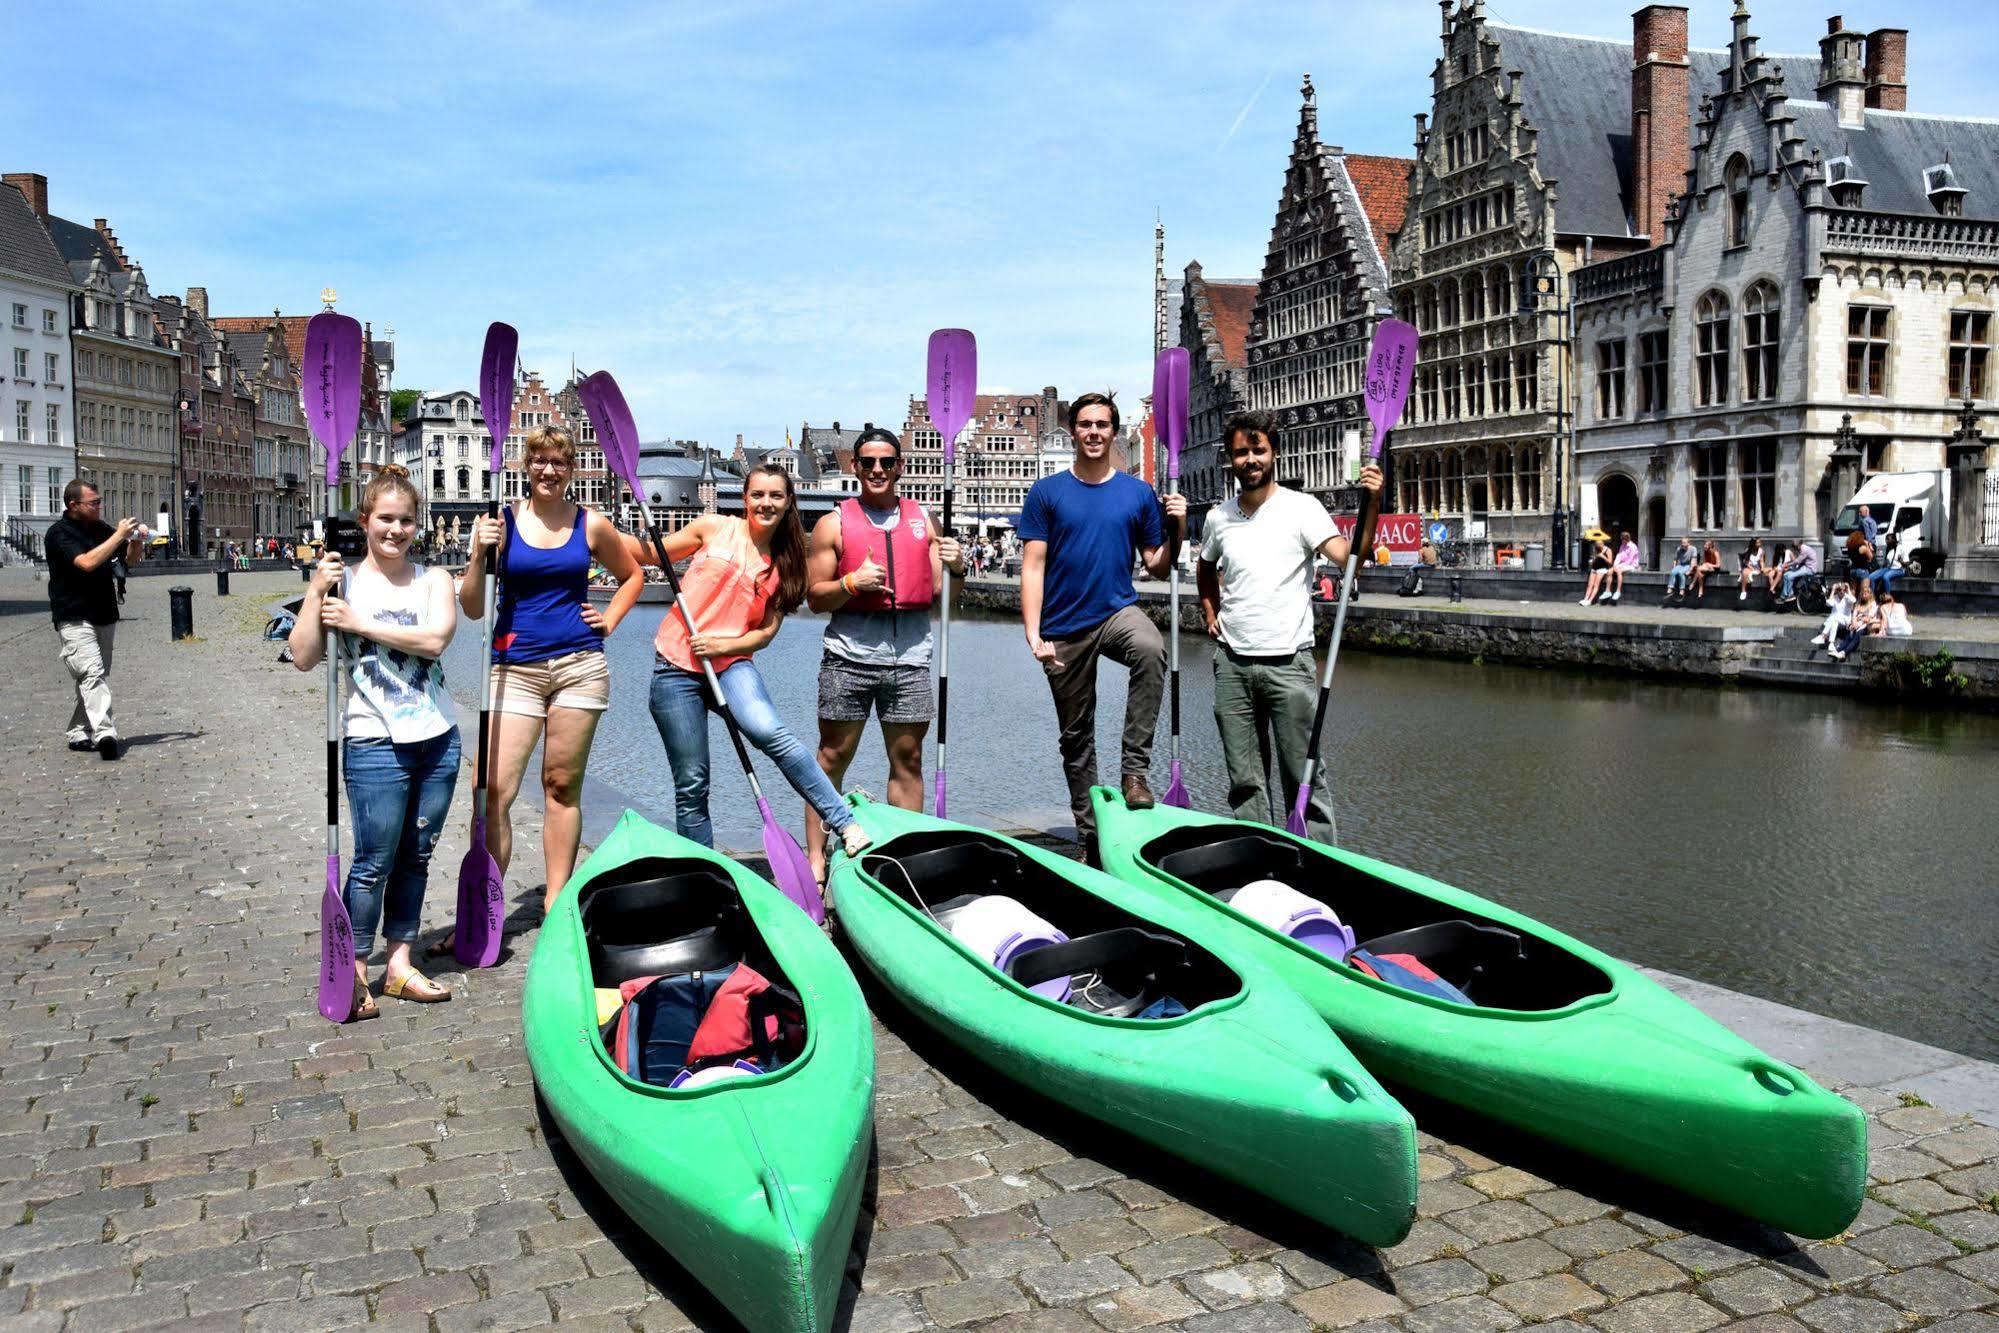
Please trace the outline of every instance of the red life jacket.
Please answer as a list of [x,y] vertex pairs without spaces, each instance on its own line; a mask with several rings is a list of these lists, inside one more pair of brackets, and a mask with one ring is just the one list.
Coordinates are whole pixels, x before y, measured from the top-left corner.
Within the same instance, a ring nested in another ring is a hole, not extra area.
[[859,611],[913,610],[929,608],[935,598],[928,523],[921,505],[905,498],[898,502],[900,518],[895,527],[885,532],[872,525],[858,499],[847,499],[840,504],[841,548],[838,572],[842,577],[860,568],[869,555],[886,571],[886,588],[880,592],[855,594],[845,605]]

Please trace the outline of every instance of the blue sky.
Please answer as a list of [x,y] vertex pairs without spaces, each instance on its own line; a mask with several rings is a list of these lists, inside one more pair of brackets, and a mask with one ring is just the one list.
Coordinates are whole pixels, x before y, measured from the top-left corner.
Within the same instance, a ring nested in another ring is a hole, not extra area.
[[[793,4],[349,3],[321,8],[81,3],[16,6],[8,19],[10,83],[28,71],[29,95],[10,99],[5,168],[49,175],[53,211],[81,222],[105,215],[158,292],[207,285],[215,313],[307,312],[330,283],[347,313],[396,329],[401,387],[473,387],[484,324],[503,317],[521,328],[523,359],[558,382],[571,360],[617,373],[646,435],[773,441],[801,420],[901,423],[932,327],[963,324],[980,335],[982,389],[1115,387],[1132,403],[1150,386],[1152,218],[1165,215],[1170,272],[1197,257],[1212,276],[1258,272],[1297,115],[1300,74],[1314,75],[1324,137],[1353,151],[1406,155],[1437,51],[1438,9],[1426,0],[1260,4]],[[1994,42],[1979,5],[1758,2],[1754,27],[1768,51],[1813,51],[1834,8],[1854,27],[1908,26],[1912,108],[1961,114],[1999,113],[1984,85]],[[1505,0],[1487,6],[1497,20],[1629,40],[1631,4],[1594,7],[1585,25],[1572,2]],[[1725,44],[1730,4],[1706,0],[1693,13],[1695,45]]]

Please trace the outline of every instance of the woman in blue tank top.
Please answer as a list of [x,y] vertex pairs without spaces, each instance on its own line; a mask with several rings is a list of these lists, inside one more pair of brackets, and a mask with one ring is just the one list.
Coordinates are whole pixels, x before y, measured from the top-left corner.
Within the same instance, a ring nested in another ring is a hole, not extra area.
[[[574,440],[561,428],[541,427],[526,434],[523,451],[529,498],[474,523],[470,555],[459,595],[461,611],[472,619],[484,614],[484,578],[488,559],[499,559],[490,707],[494,711],[489,773],[487,845],[505,874],[513,845],[510,811],[536,743],[543,740],[542,781],[545,797],[543,836],[546,877],[544,908],[552,901],[573,871],[581,835],[580,797],[594,732],[609,700],[609,675],[602,644],[639,598],[644,578],[611,521],[567,497],[575,460]],[[618,579],[618,589],[601,612],[588,601],[588,574],[593,557]]]

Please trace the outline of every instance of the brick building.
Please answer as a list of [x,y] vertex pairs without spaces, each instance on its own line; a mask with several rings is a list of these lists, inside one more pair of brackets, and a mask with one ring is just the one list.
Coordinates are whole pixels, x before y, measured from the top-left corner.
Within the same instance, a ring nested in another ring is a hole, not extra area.
[[1636,67],[1654,72],[1632,85],[1634,128],[1649,97],[1663,119],[1698,96],[1689,148],[1677,158],[1669,141],[1639,188],[1664,224],[1661,247],[1575,272],[1578,359],[1584,364],[1576,463],[1583,520],[1635,531],[1650,560],[1681,532],[1738,547],[1748,539],[1823,538],[1828,520],[1866,472],[1954,468],[1952,508],[1970,527],[1954,545],[1953,558],[1999,536],[1981,529],[1989,450],[1975,428],[1978,411],[1991,409],[1995,294],[1999,296],[1999,123],[1907,112],[1906,31],[1882,28],[1862,35],[1831,18],[1816,58],[1765,55],[1742,5],[1726,52],[1687,52],[1685,9],[1651,5],[1634,16]]
[[178,359],[176,422],[179,445],[181,528],[191,539],[183,548],[199,556],[220,541],[239,541],[276,534],[259,527],[254,459],[256,399],[240,367],[229,354],[225,339],[209,322],[206,290],[190,288],[184,299],[166,295],[155,299],[155,318],[166,345]]
[[1339,494],[1357,474],[1358,460],[1373,430],[1362,405],[1362,371],[1375,324],[1390,311],[1387,245],[1402,221],[1411,164],[1400,158],[1348,154],[1320,139],[1315,94],[1309,75],[1303,83],[1300,117],[1246,339],[1248,406],[1278,415],[1277,466],[1281,482],[1307,490],[1331,504],[1352,503],[1353,493]]
[[47,231],[47,180],[37,175],[8,175],[0,189],[0,321],[0,428],[0,515],[7,522],[3,533],[10,558],[39,558],[42,532],[62,512],[61,490],[75,468],[70,324],[76,280]]
[[1201,516],[1230,493],[1227,462],[1223,450],[1222,431],[1228,420],[1248,405],[1247,338],[1259,285],[1252,279],[1207,279],[1198,260],[1185,268],[1176,343],[1189,351],[1190,368],[1188,437],[1180,462],[1182,491],[1188,497],[1193,531],[1198,532]]
[[[1026,492],[1036,479],[1068,465],[1074,455],[1065,426],[1068,405],[1051,385],[1037,395],[977,394],[973,416],[957,445],[954,458],[955,501],[952,521],[961,533],[1015,529]],[[912,395],[902,430],[905,462],[901,493],[941,514],[943,495],[942,438],[927,411],[927,398]]]

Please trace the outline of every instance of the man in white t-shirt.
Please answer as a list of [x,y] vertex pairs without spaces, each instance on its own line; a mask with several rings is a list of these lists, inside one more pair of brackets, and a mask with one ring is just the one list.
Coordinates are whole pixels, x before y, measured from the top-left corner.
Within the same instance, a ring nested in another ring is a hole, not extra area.
[[[1240,488],[1238,496],[1212,509],[1204,527],[1197,576],[1201,607],[1209,634],[1219,641],[1215,659],[1215,713],[1230,779],[1229,801],[1237,818],[1282,820],[1282,812],[1273,814],[1265,788],[1267,759],[1274,750],[1283,787],[1283,810],[1291,808],[1305,763],[1316,701],[1315,638],[1310,579],[1315,558],[1322,555],[1343,573],[1349,545],[1322,504],[1308,495],[1276,485],[1274,417],[1265,411],[1237,414],[1225,428],[1225,451]],[[1322,764],[1307,809],[1307,828],[1313,839],[1332,845],[1337,832],[1326,775],[1332,765]],[[1378,493],[1383,477],[1376,465],[1363,467],[1359,484]]]

